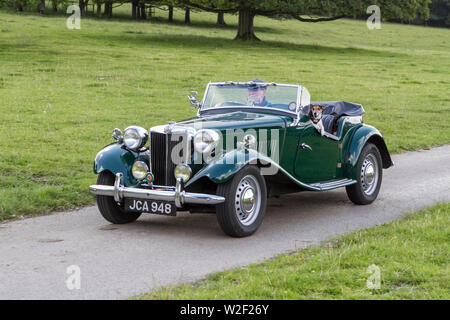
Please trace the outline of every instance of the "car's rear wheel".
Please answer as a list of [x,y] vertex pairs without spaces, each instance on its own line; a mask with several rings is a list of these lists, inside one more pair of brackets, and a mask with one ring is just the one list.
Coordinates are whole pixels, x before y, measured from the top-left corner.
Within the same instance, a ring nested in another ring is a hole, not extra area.
[[346,187],[347,194],[350,200],[355,204],[364,205],[372,203],[377,197],[381,186],[382,178],[382,161],[380,153],[377,147],[373,144],[369,143],[364,147],[358,160],[357,173],[357,183]]
[[[123,207],[116,203],[112,196],[108,196],[96,195],[98,208],[102,216],[108,221],[114,224],[123,224],[132,222],[139,218],[142,213],[129,213],[124,211]],[[107,171],[103,171],[98,175],[97,184],[102,185],[114,185],[115,177],[111,172]]]
[[260,226],[265,215],[267,198],[267,191],[264,178],[261,176],[259,168],[254,166],[246,166],[241,170],[230,180],[224,183],[218,185],[217,194],[226,198],[226,201],[216,206],[216,213],[218,222],[222,230],[228,235],[234,237],[244,237],[253,234]]

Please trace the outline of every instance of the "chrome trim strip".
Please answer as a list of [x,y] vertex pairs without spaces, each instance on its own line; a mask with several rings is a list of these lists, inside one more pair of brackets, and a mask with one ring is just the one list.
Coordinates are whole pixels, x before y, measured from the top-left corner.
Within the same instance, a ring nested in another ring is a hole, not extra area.
[[117,173],[114,186],[102,185],[91,185],[89,188],[91,193],[98,195],[109,196],[113,196],[116,201],[120,202],[125,198],[134,198],[150,200],[157,200],[175,202],[176,206],[180,208],[184,203],[213,205],[221,203],[225,201],[225,198],[220,196],[207,194],[193,193],[185,192],[182,187],[182,184],[178,183],[174,190],[169,190],[144,189],[131,187],[124,187],[122,183],[122,173]]
[[343,179],[335,180],[326,182],[316,183],[310,185],[321,188],[334,188],[342,186],[350,185],[356,183],[356,180],[348,179],[349,178],[345,178]]
[[123,189],[122,187],[123,175],[122,173],[117,173],[116,176],[114,184],[113,195],[116,202],[119,203],[121,202],[122,195]]
[[179,178],[176,180],[175,197],[175,203],[177,207],[182,207],[182,206],[184,202],[185,191],[181,189],[183,184],[181,178]]

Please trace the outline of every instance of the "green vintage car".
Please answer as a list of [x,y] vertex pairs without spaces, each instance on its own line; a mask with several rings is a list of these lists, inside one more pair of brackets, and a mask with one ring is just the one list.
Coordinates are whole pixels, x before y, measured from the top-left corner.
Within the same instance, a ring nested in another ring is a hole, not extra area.
[[221,82],[208,84],[202,102],[197,101],[197,92],[191,92],[189,99],[192,106],[199,109],[195,118],[153,127],[148,130],[137,126],[130,126],[123,131],[114,128],[113,136],[116,141],[102,149],[95,158],[94,172],[98,174],[97,184],[90,186],[90,191],[96,195],[99,210],[105,219],[116,224],[133,222],[143,213],[150,213],[175,216],[177,211],[189,211],[193,213],[214,213],[222,230],[230,236],[241,237],[253,234],[260,226],[264,217],[268,197],[303,191],[325,191],[345,186],[350,201],[360,205],[369,204],[375,200],[380,190],[383,168],[388,168],[394,164],[379,130],[362,122],[364,110],[361,105],[342,101],[320,102],[310,102],[310,95],[306,88],[299,85],[268,83],[258,79],[247,82]]

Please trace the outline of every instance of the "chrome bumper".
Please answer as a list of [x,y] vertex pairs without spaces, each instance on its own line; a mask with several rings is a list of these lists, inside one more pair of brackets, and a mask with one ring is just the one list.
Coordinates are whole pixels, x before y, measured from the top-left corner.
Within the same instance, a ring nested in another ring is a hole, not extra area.
[[225,201],[225,198],[220,196],[207,194],[193,193],[185,192],[182,188],[181,180],[177,180],[176,187],[168,187],[156,189],[145,189],[129,187],[123,187],[123,177],[122,173],[117,173],[116,176],[114,186],[102,185],[91,185],[89,188],[91,193],[98,195],[113,196],[116,202],[121,202],[125,198],[135,198],[147,200],[160,200],[164,201],[175,202],[175,204],[178,208],[182,207],[184,203],[193,204],[200,204],[213,205],[221,203]]

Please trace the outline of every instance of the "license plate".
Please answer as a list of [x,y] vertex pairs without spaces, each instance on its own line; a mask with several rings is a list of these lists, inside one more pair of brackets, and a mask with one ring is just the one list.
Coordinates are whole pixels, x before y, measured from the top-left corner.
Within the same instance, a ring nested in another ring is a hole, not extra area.
[[140,199],[126,198],[125,201],[125,210],[128,212],[134,212],[151,213],[155,214],[175,216],[176,214],[176,208],[175,203],[171,202],[155,200],[144,200]]

